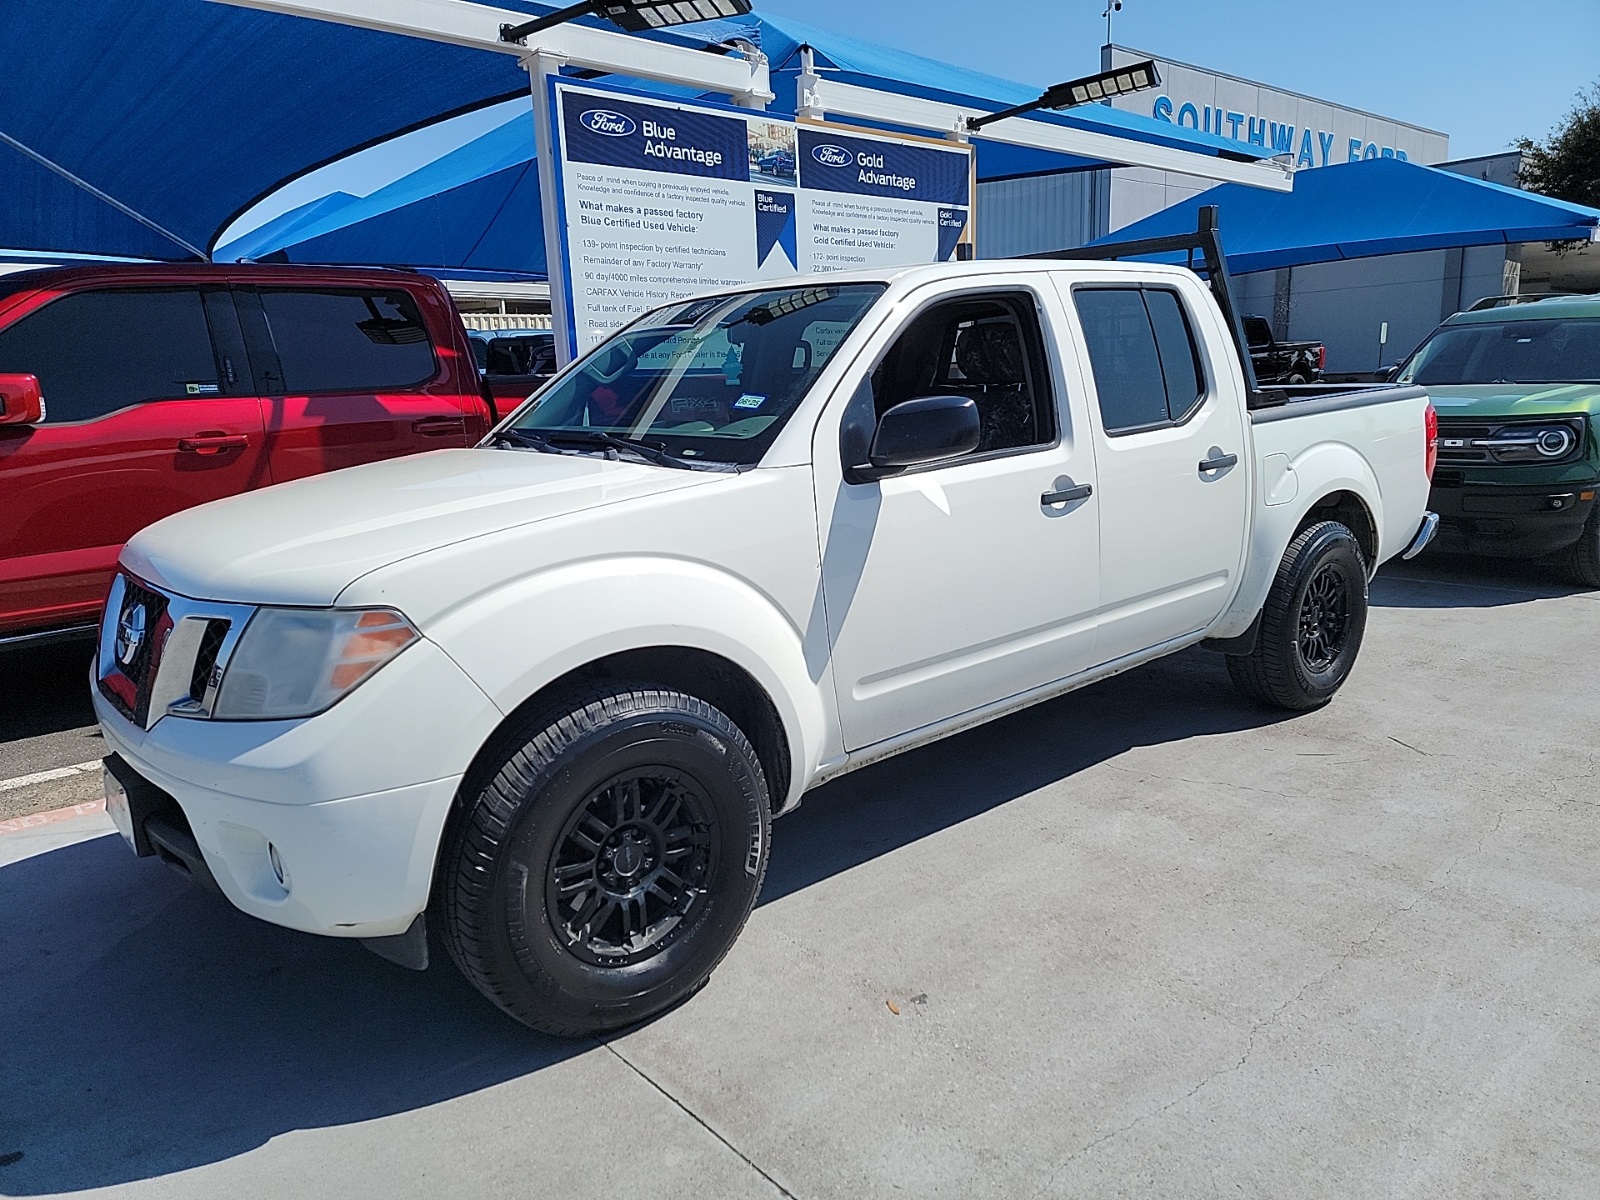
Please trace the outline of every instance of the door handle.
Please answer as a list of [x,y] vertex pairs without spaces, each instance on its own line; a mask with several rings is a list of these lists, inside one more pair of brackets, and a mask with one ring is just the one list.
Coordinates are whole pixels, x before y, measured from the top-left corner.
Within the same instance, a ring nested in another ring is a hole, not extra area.
[[1219,454],[1199,462],[1198,468],[1201,473],[1206,473],[1218,471],[1235,466],[1239,457],[1235,454]]
[[177,449],[182,453],[215,454],[225,450],[246,448],[249,444],[248,436],[241,434],[235,435],[203,433],[178,440]]
[[412,424],[413,432],[423,436],[448,436],[454,434],[464,434],[466,429],[465,418],[459,417],[430,417],[416,420]]
[[1047,506],[1068,503],[1089,498],[1092,494],[1092,485],[1084,484],[1044,493],[1041,497],[1041,504]]

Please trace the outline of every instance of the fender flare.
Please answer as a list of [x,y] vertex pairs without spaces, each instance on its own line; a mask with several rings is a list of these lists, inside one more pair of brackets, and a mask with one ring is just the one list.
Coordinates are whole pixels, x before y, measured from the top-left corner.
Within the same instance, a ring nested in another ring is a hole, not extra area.
[[[765,693],[782,724],[792,766],[787,796],[773,798],[780,810],[793,804],[822,761],[829,727],[826,635],[819,608],[811,630],[798,630],[775,601],[740,578],[702,563],[662,556],[637,555],[567,564],[519,577],[438,617],[426,631],[507,715],[551,683],[590,664],[627,651],[683,647],[719,656],[745,672]],[[808,634],[822,639],[821,653],[806,654]],[[519,649],[515,656],[504,653],[513,640]]]
[[1296,478],[1293,499],[1280,505],[1266,505],[1264,498],[1258,498],[1243,577],[1232,602],[1208,632],[1208,640],[1224,641],[1246,635],[1264,605],[1284,553],[1312,510],[1331,496],[1341,492],[1353,495],[1365,508],[1371,524],[1376,551],[1372,565],[1383,561],[1383,508],[1377,475],[1370,463],[1354,447],[1338,442],[1321,442],[1310,446],[1291,461],[1288,469]]

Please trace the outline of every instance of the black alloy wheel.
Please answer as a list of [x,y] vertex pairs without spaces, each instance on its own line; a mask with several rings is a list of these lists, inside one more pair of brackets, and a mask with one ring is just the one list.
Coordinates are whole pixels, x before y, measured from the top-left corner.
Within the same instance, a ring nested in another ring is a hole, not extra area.
[[695,781],[681,772],[646,767],[609,780],[574,811],[555,849],[546,878],[545,909],[569,952],[584,961],[603,966],[630,966],[656,955],[693,924],[712,866],[713,855],[721,852],[709,806]]
[[1297,643],[1302,662],[1309,672],[1325,672],[1332,666],[1343,649],[1350,625],[1349,581],[1343,576],[1343,564],[1330,561],[1321,564],[1311,579],[1301,600],[1299,628]]
[[600,1033],[641,1022],[693,994],[728,952],[754,906],[766,868],[770,828],[769,796],[762,766],[748,739],[726,714],[697,697],[668,689],[600,680],[555,697],[496,740],[462,788],[436,871],[435,900],[441,933],[457,966],[478,989],[520,1022],[566,1037]]
[[1244,695],[1265,704],[1297,712],[1327,704],[1348,676],[1359,652],[1368,610],[1367,565],[1359,543],[1347,526],[1335,521],[1321,521],[1301,531],[1286,550],[1259,619],[1256,644],[1249,653],[1226,657],[1230,678]]

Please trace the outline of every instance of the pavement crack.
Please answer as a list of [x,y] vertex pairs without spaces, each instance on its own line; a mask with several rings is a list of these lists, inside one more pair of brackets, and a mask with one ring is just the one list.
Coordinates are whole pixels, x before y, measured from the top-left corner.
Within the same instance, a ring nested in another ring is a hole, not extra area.
[[1102,764],[1109,769],[1136,776],[1140,781],[1153,779],[1169,782],[1179,782],[1195,786],[1205,786],[1248,791],[1273,796],[1289,802],[1300,798],[1275,790],[1255,787],[1236,782],[1192,779],[1186,777],[1167,775],[1146,771],[1139,771],[1112,763]]
[[798,1198],[718,1130],[649,1074],[621,1053],[612,1042],[595,1039],[595,1044],[605,1049],[691,1119],[775,1189],[778,1194],[788,1200],[798,1200]]

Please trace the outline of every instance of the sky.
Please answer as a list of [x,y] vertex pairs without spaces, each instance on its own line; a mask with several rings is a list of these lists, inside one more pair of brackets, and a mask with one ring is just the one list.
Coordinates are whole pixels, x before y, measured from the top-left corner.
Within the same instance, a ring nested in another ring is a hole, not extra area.
[[[1450,134],[1453,159],[1508,150],[1520,135],[1542,139],[1576,101],[1577,93],[1600,79],[1600,0],[1153,0],[1126,0],[1112,19],[1116,43]],[[795,19],[1040,87],[1099,70],[1099,47],[1106,41],[1105,0],[753,0],[756,11]],[[517,114],[507,108],[465,117],[449,128],[424,131],[355,162],[327,169],[283,189],[231,227],[224,242],[284,211],[337,189],[363,196]]]
[[[1600,0],[1126,0],[1112,22],[1115,43],[1449,133],[1452,157],[1470,157],[1507,150],[1519,135],[1542,139],[1584,88],[1600,80]],[[1105,0],[755,0],[757,11],[794,18],[945,61],[957,58],[974,69],[1041,86],[1099,70],[1099,47],[1105,42]]]

